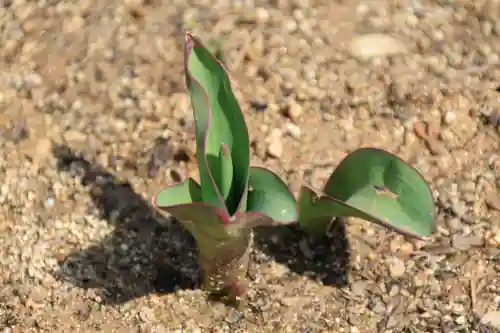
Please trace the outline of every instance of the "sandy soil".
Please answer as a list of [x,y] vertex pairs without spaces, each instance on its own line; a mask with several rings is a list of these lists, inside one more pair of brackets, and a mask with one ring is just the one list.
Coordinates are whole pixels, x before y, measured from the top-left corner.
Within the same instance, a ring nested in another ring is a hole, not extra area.
[[[0,282],[0,325],[1,332],[156,332],[500,332],[500,192],[499,107],[500,3],[494,0],[430,1],[421,0],[325,1],[231,1],[87,0],[4,0],[0,2]],[[238,310],[210,301],[198,285],[200,278],[192,237],[176,222],[158,216],[148,203],[159,188],[195,173],[193,118],[183,82],[182,47],[186,28],[221,50],[239,90],[252,141],[252,162],[270,167],[286,179],[295,192],[303,181],[320,188],[343,155],[361,146],[376,146],[394,152],[419,169],[431,185],[436,198],[438,231],[428,242],[416,242],[358,220],[335,224],[338,242],[312,241],[294,228],[258,230],[249,275],[251,286],[247,307]]]

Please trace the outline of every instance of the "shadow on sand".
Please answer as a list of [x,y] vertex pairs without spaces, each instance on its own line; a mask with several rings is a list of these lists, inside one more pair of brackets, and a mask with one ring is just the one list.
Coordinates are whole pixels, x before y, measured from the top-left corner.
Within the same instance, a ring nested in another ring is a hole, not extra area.
[[313,238],[295,225],[270,228],[262,228],[256,229],[256,247],[276,261],[288,267],[290,271],[300,275],[304,275],[325,285],[329,285],[339,287],[345,286],[349,283],[348,278],[348,274],[350,259],[350,249],[349,242],[346,235],[346,229],[344,221],[340,219],[336,219],[333,223],[331,228],[329,234],[318,238]]
[[[197,254],[193,237],[177,222],[159,215],[146,199],[135,192],[129,183],[118,181],[116,177],[102,168],[91,163],[68,147],[58,145],[53,147],[53,153],[56,158],[59,171],[68,173],[87,187],[99,216],[115,226],[115,230],[99,244],[71,253],[60,261],[59,278],[69,281],[82,288],[97,288],[102,290],[102,296],[105,303],[117,304],[152,293],[171,293],[178,289],[190,289],[199,288],[201,281],[201,274],[197,265]],[[305,275],[329,285],[344,286],[347,282],[347,272],[349,260],[349,245],[346,238],[344,224],[338,220],[333,226],[330,236],[319,240],[312,240],[295,226],[268,228],[257,228],[256,233],[256,247],[275,260],[289,267],[292,272]]]

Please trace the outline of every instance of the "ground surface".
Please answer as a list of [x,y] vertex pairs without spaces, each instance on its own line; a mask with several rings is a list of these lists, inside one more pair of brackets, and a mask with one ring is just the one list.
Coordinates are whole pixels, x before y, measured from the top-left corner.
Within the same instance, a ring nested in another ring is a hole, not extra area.
[[[499,99],[500,9],[497,1],[343,1],[233,1],[233,9],[222,1],[184,1],[136,0],[114,1],[42,1],[4,0],[0,2],[0,315],[1,332],[472,332],[500,332],[500,246],[500,200]],[[182,50],[185,28],[207,41],[214,38],[222,47],[227,64],[239,88],[252,139],[252,162],[267,165],[288,180],[295,192],[303,181],[320,187],[344,154],[366,144],[395,152],[418,168],[431,183],[437,203],[438,233],[427,242],[413,242],[359,220],[337,225],[337,244],[313,243],[294,229],[259,230],[250,270],[251,290],[247,307],[239,311],[211,301],[195,286],[199,278],[192,238],[177,223],[157,217],[148,202],[157,189],[194,173],[193,121],[183,83]],[[373,40],[359,37],[374,33],[383,34]]]

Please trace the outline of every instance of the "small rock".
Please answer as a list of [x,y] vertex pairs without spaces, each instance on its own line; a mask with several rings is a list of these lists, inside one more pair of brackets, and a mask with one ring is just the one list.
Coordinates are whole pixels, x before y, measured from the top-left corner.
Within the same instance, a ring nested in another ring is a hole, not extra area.
[[359,296],[364,296],[366,291],[366,285],[367,285],[365,281],[354,281],[351,285],[351,290],[354,295]]
[[481,318],[481,322],[482,324],[492,326],[492,327],[500,330],[500,311],[492,311],[487,313]]
[[152,309],[148,307],[143,307],[139,313],[139,317],[142,321],[146,323],[151,322],[155,320],[155,315],[153,309]]
[[24,78],[26,86],[27,85],[31,87],[36,87],[40,86],[43,82],[43,80],[41,76],[37,73],[28,73]]
[[401,277],[404,276],[405,272],[405,266],[404,262],[400,258],[394,257],[389,261],[389,270],[391,277],[396,279]]
[[459,235],[454,235],[452,238],[452,246],[457,249],[460,250],[467,250],[473,247],[480,246],[483,244],[483,238],[479,236],[471,235],[467,236]]
[[266,22],[269,20],[270,16],[269,12],[264,8],[260,7],[256,9],[256,15],[259,22]]
[[383,301],[381,300],[378,297],[371,300],[372,304],[371,305],[371,310],[375,313],[380,315],[385,313],[387,308]]
[[424,285],[425,284],[427,279],[425,273],[421,272],[413,276],[413,283],[416,287],[420,287]]
[[298,303],[299,298],[297,297],[283,297],[280,301],[281,304],[286,307],[292,307]]
[[443,118],[443,122],[447,125],[450,125],[455,121],[457,117],[455,112],[451,111],[446,111]]
[[272,268],[273,276],[278,277],[282,277],[286,275],[289,271],[286,266],[281,264],[276,263],[272,265]]
[[268,143],[267,150],[267,154],[272,157],[276,158],[280,158],[283,152],[283,146],[281,141],[282,135],[282,134],[281,130],[277,129],[273,129],[270,133],[266,140]]
[[367,59],[375,57],[389,56],[399,54],[403,54],[407,52],[406,46],[396,39],[388,35],[380,34],[369,34],[357,37],[350,43],[350,51],[352,55],[360,59]]
[[74,130],[70,130],[64,133],[64,138],[67,142],[71,144],[72,143],[76,144],[77,143],[82,143],[86,141],[87,137],[88,136],[84,133],[79,131]]
[[404,257],[409,257],[414,251],[414,249],[413,244],[409,242],[404,242],[406,243],[401,244],[399,251],[401,255],[406,256]]
[[67,33],[71,33],[76,32],[82,28],[84,26],[85,22],[84,18],[83,18],[79,16],[75,16],[65,24],[65,30]]
[[296,21],[294,20],[289,20],[285,23],[285,27],[288,32],[295,32],[293,31],[297,30],[298,25]]
[[278,139],[276,139],[268,145],[267,153],[272,157],[276,158],[280,158],[281,156],[283,151],[283,147],[281,141]]
[[451,201],[451,208],[454,213],[459,217],[462,217],[466,215],[468,211],[468,208],[465,203],[455,198],[449,201]]
[[297,140],[300,139],[301,133],[301,132],[300,128],[296,125],[292,123],[287,123],[285,129],[286,133],[291,137]]
[[452,218],[446,221],[447,225],[451,233],[452,232],[456,232],[462,230],[463,226],[461,221],[457,218]]
[[290,118],[293,121],[297,121],[297,120],[303,112],[303,109],[301,105],[294,100],[292,100],[288,105],[287,109],[286,110],[286,116]]
[[460,316],[455,319],[455,323],[458,325],[464,325],[467,321],[466,317],[464,316]]

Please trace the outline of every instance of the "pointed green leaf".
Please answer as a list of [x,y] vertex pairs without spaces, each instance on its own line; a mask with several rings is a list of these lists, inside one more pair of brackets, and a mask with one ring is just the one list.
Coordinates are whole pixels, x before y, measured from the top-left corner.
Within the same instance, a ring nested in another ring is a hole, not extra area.
[[297,221],[297,204],[293,195],[285,183],[274,173],[267,169],[256,167],[250,167],[249,188],[247,206],[247,212],[259,212],[271,218],[279,223],[285,224]]
[[194,203],[202,201],[201,193],[201,189],[199,185],[193,179],[189,179],[184,182],[167,187],[158,192],[153,199],[153,206],[161,208],[178,205],[182,205]]
[[[210,204],[227,211],[230,216],[237,210],[244,209],[247,188],[249,161],[249,142],[247,129],[241,109],[232,91],[230,80],[223,65],[219,62],[197,38],[188,33],[186,38],[185,55],[186,81],[191,100],[195,121],[197,145],[197,155],[203,199],[205,203]],[[220,174],[221,164],[218,157],[222,143],[227,144],[233,165],[233,179],[229,199],[226,203],[220,192],[223,185],[220,179],[215,180],[213,174]]]
[[[355,151],[346,157],[332,174],[324,190],[324,194],[314,198],[307,189],[302,189],[300,203],[300,223],[307,228],[310,224],[316,226],[311,228],[319,230],[326,226],[321,224],[320,216],[350,216],[359,217],[379,224],[410,236],[421,238],[429,235],[435,231],[434,216],[434,203],[429,187],[421,175],[398,157],[383,150],[372,148],[362,148]],[[322,223],[327,223],[328,219],[324,219]]]

